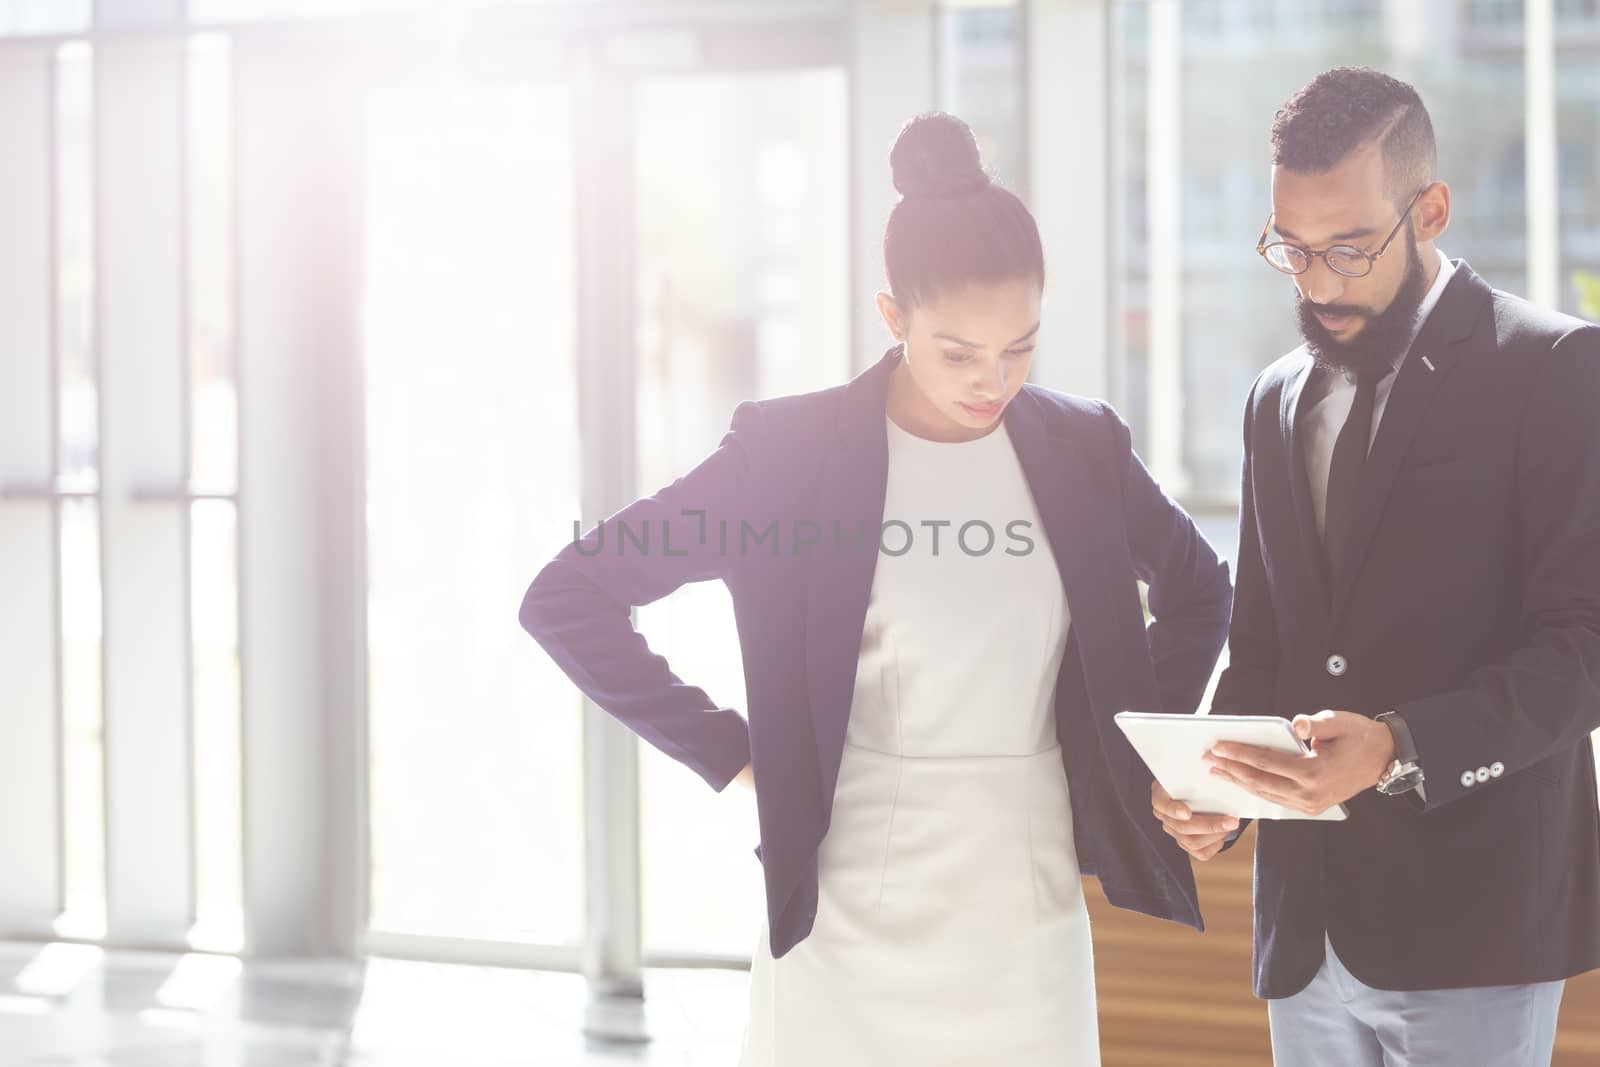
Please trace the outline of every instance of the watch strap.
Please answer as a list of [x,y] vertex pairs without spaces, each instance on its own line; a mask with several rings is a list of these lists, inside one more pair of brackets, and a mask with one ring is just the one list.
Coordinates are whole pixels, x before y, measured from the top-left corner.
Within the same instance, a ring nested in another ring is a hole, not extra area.
[[1394,739],[1395,747],[1395,759],[1402,763],[1420,763],[1411,733],[1402,716],[1396,711],[1391,710],[1377,716],[1377,720],[1389,728]]

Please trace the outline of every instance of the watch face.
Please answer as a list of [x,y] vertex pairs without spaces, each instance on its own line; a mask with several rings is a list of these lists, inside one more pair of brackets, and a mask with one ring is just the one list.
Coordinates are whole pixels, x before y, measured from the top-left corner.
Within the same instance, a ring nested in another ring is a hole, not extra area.
[[1423,783],[1423,775],[1420,769],[1414,767],[1404,773],[1398,774],[1381,786],[1379,791],[1386,795],[1396,795],[1413,790]]

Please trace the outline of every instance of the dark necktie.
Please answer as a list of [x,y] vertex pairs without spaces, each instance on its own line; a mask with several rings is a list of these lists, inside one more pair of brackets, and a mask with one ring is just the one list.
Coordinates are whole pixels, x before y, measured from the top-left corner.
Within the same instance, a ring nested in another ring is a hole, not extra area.
[[1364,372],[1358,375],[1356,392],[1351,409],[1335,443],[1330,466],[1325,510],[1323,542],[1331,581],[1340,581],[1348,561],[1349,542],[1361,487],[1361,473],[1366,461],[1371,436],[1377,386],[1393,369],[1387,368],[1380,372]]

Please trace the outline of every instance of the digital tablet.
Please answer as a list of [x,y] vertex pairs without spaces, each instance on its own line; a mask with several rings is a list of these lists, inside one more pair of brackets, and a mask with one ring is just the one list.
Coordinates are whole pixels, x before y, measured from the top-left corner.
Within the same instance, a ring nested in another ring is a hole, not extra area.
[[1215,744],[1226,741],[1305,756],[1311,751],[1294,732],[1290,721],[1282,717],[1164,714],[1121,712],[1114,718],[1157,780],[1172,797],[1186,804],[1195,814],[1220,814],[1253,819],[1344,820],[1349,811],[1339,804],[1313,817],[1260,798],[1232,783],[1211,774],[1211,766],[1202,758]]

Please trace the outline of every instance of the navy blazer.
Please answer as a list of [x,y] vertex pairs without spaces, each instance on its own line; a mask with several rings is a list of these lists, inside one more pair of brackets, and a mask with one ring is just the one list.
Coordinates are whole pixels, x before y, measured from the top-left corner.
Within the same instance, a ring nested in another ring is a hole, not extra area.
[[1290,716],[1332,708],[1374,716],[1394,708],[1408,725],[1426,777],[1426,796],[1385,797],[1370,789],[1351,800],[1346,822],[1266,821],[1256,842],[1255,990],[1263,998],[1289,997],[1307,986],[1324,960],[1325,933],[1348,969],[1369,986],[1396,991],[1495,986],[1560,979],[1600,966],[1600,824],[1590,732],[1600,724],[1600,328],[1493,290],[1461,261],[1399,371],[1362,476],[1349,572],[1330,585],[1323,569],[1296,416],[1314,361],[1301,348],[1263,372],[1247,403],[1241,534],[1229,666],[1219,683],[1213,711]]
[[[781,957],[811,931],[817,909],[817,851],[829,825],[883,518],[888,461],[884,408],[890,374],[902,356],[897,346],[846,385],[738,406],[720,446],[687,475],[608,518],[559,553],[534,579],[521,605],[520,622],[591,700],[719,790],[753,763],[771,951]],[[1068,779],[1079,864],[1117,905],[1203,929],[1190,862],[1150,811],[1151,775],[1111,719],[1119,710],[1193,712],[1201,700],[1225,638],[1231,602],[1229,574],[1187,515],[1162,493],[1132,450],[1128,428],[1108,406],[1027,384],[1003,414],[1059,570],[1073,621],[1055,693],[1056,722]],[[679,679],[631,626],[630,608],[655,601],[687,582],[722,579],[731,591],[746,681],[748,719]],[[1154,622],[1147,628],[1136,579],[1143,578]]]

